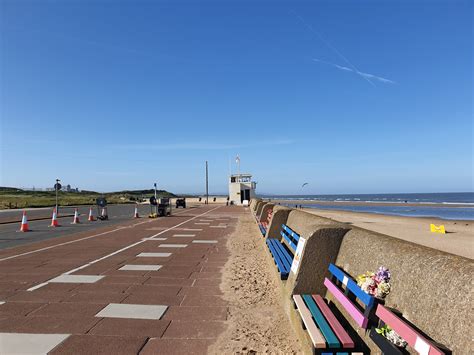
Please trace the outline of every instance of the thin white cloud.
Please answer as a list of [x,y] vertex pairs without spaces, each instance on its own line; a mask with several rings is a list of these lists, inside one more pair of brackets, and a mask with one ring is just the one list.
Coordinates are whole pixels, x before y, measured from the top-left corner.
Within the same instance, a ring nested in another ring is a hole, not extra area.
[[247,143],[243,144],[235,143],[223,143],[201,142],[176,143],[162,144],[124,144],[115,146],[115,148],[133,150],[227,150],[245,148],[268,146],[275,146],[292,144],[293,140],[276,140],[272,141],[261,141],[253,143]]
[[333,63],[314,58],[313,57],[313,61],[321,63],[332,66],[338,69],[350,72],[352,72],[366,78],[380,81],[381,82],[389,84],[395,84],[397,83],[393,81],[382,77],[367,73],[361,72],[360,71]]
[[[339,50],[327,40],[307,22],[306,22],[304,18],[293,11],[292,11],[298,19],[299,19],[309,32],[317,36],[320,40],[322,42],[331,50],[335,53],[352,68],[346,68],[351,70],[357,73],[372,86],[376,86],[367,76],[361,75],[359,71],[356,67],[347,57],[343,55],[341,51]],[[341,70],[346,70],[345,68]]]

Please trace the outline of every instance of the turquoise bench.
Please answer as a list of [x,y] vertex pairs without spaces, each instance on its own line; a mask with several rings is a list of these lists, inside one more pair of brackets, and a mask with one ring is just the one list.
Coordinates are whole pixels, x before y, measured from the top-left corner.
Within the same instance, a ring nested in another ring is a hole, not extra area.
[[[354,341],[332,311],[326,301],[319,295],[314,295],[304,294],[302,295],[293,295],[294,305],[298,312],[302,320],[302,325],[308,332],[312,342],[314,354],[363,354],[367,347],[359,341]],[[333,264],[329,264],[329,270],[332,276],[331,279],[325,278],[324,283],[327,289],[361,328],[367,329],[372,322],[374,316],[375,308],[378,303],[376,298],[364,292],[350,276]]]
[[300,236],[294,231],[286,225],[282,224],[280,233],[282,237],[281,241],[277,239],[269,238],[266,241],[267,245],[269,249],[280,274],[280,278],[283,280],[287,279],[289,274],[298,242]]

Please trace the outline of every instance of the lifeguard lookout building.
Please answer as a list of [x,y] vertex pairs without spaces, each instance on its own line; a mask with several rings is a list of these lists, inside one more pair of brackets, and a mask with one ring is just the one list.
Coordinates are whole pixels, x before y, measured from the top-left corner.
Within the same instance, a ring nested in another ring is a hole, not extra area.
[[239,205],[243,204],[243,201],[247,201],[250,202],[250,200],[256,197],[255,192],[256,186],[256,182],[252,181],[252,174],[236,174],[234,175],[230,175],[229,186],[229,198],[232,203]]

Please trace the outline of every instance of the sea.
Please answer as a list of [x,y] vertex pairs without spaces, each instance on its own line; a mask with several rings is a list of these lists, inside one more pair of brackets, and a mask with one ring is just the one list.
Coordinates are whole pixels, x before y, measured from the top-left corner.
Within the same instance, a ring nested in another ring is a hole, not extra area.
[[[461,192],[457,193],[408,193],[386,194],[359,194],[337,195],[266,195],[261,197],[267,199],[285,199],[298,201],[297,204],[305,208],[313,208],[330,209],[391,215],[413,217],[431,217],[449,220],[474,220],[474,192]],[[351,202],[364,202],[367,204],[361,205],[347,205]],[[316,202],[304,202],[309,200],[314,201],[324,201],[323,205]],[[438,206],[426,206],[430,204],[438,204]],[[294,208],[295,203],[287,205]],[[399,206],[407,202],[407,206]],[[395,204],[393,206],[387,205],[391,203]],[[451,205],[463,205],[461,206],[449,206]],[[345,205],[340,203],[345,201]]]

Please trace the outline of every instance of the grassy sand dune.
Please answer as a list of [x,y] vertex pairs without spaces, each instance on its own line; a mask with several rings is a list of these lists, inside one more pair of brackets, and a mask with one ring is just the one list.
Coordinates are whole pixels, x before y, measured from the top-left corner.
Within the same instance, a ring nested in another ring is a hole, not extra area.
[[[102,193],[91,191],[71,192],[59,191],[58,197],[62,206],[82,205],[95,204],[96,199],[100,197],[105,197],[109,204],[118,203],[132,203],[148,197],[154,194],[154,190],[130,190],[116,192]],[[45,207],[54,206],[56,200],[55,191],[28,191],[15,188],[0,187],[0,209],[40,207]],[[158,190],[158,197],[173,197],[176,195],[163,190]]]

